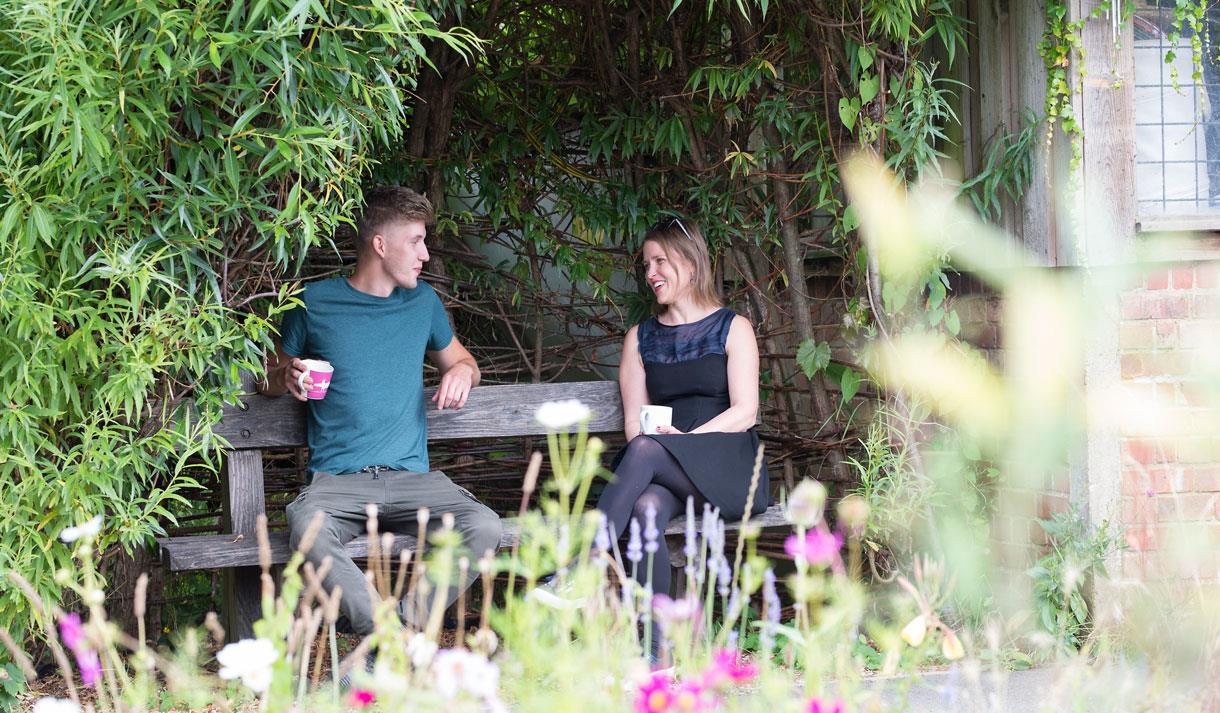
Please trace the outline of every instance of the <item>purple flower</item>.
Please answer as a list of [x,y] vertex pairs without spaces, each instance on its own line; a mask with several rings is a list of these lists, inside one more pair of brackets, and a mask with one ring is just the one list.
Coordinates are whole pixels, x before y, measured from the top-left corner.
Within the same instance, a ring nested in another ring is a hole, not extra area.
[[799,560],[811,565],[827,565],[833,562],[838,555],[843,539],[838,535],[832,534],[819,528],[815,528],[806,533],[804,539],[797,535],[791,535],[785,541],[785,552],[795,560]]
[[723,597],[728,596],[732,577],[732,571],[727,559],[722,556],[719,559],[718,582],[717,591],[719,595]]
[[628,560],[635,564],[641,562],[643,549],[641,540],[640,525],[637,519],[633,518],[630,522],[630,534],[626,553]]
[[84,634],[82,622],[80,616],[74,612],[65,615],[60,618],[59,625],[61,638],[66,647],[71,650],[75,651],[84,644]]
[[612,545],[609,530],[609,524],[607,519],[603,516],[600,520],[596,531],[594,547],[604,552],[609,552]]
[[698,550],[698,546],[694,507],[694,500],[693,496],[688,496],[686,504],[685,541],[684,554],[688,562],[694,560]]
[[760,636],[760,644],[764,651],[770,652],[774,646],[774,638],[776,630],[781,620],[781,604],[776,589],[776,580],[774,572],[770,567],[764,571],[764,578],[762,591],[766,610],[766,619],[761,627]]
[[644,548],[647,553],[652,554],[658,550],[658,539],[660,534],[657,528],[656,517],[657,514],[655,506],[649,503],[645,510]]
[[74,650],[79,670],[80,668],[81,678],[84,685],[94,687],[101,680],[102,674],[102,670],[100,660],[97,653],[91,649],[85,648]]

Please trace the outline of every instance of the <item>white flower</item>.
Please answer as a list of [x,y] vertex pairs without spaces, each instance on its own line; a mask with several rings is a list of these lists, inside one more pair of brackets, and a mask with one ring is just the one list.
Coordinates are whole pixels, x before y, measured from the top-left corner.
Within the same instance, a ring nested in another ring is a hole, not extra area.
[[51,697],[43,697],[36,702],[33,707],[32,713],[80,713],[81,709],[78,705],[70,700]]
[[917,647],[921,645],[925,637],[927,630],[926,622],[924,616],[921,614],[912,619],[901,631],[901,638],[912,647]]
[[72,543],[79,539],[84,538],[90,541],[99,534],[103,519],[101,515],[97,515],[83,523],[77,526],[65,528],[60,534],[60,539],[66,543]]
[[572,399],[563,401],[547,402],[540,406],[535,415],[536,420],[549,430],[558,431],[563,431],[576,424],[586,420],[591,416],[591,410],[579,400]]
[[392,664],[383,658],[378,658],[374,666],[372,677],[372,687],[378,696],[384,699],[394,699],[403,697],[407,694],[409,687],[409,679],[400,672],[395,670]]
[[811,528],[821,521],[827,496],[827,489],[819,482],[812,479],[804,479],[793,490],[790,495],[786,511],[786,517],[791,524],[806,528]]
[[410,639],[407,646],[407,652],[415,668],[424,668],[430,664],[438,649],[437,644],[429,639],[422,633],[417,632]]
[[225,680],[239,678],[246,687],[257,693],[265,692],[270,685],[272,677],[272,666],[279,659],[279,654],[271,640],[261,639],[247,639],[226,645],[217,655],[217,660],[222,665],[218,675]]
[[460,692],[467,692],[480,699],[486,700],[495,698],[498,688],[499,672],[497,667],[481,655],[461,649],[445,649],[438,654],[433,665],[437,690],[447,698],[455,698]]

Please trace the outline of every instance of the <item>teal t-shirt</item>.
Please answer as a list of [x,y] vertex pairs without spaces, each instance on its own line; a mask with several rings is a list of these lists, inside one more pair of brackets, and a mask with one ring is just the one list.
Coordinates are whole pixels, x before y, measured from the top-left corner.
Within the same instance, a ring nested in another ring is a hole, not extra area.
[[285,352],[295,357],[325,359],[335,368],[325,399],[308,401],[309,471],[339,474],[355,472],[366,466],[383,465],[419,472],[428,472],[427,429],[423,391],[423,360],[426,352],[446,348],[454,336],[440,298],[431,286],[421,280],[415,289],[397,288],[385,299],[355,290],[344,276],[308,284],[303,295],[304,308],[293,309],[284,316],[280,339]]

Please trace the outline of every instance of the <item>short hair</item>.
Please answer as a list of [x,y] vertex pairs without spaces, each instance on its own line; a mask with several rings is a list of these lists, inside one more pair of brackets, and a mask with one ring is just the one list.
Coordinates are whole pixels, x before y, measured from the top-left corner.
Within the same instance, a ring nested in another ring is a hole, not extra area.
[[435,216],[433,207],[427,198],[414,190],[400,186],[383,186],[370,189],[364,193],[365,207],[356,222],[357,234],[357,248],[362,251],[370,244],[373,236],[390,224],[411,221],[421,221],[426,225],[434,224]]
[[692,285],[695,300],[707,306],[724,306],[719,287],[714,279],[708,247],[697,223],[679,218],[667,218],[654,225],[645,235],[644,242],[655,241],[671,259],[676,254],[693,268]]

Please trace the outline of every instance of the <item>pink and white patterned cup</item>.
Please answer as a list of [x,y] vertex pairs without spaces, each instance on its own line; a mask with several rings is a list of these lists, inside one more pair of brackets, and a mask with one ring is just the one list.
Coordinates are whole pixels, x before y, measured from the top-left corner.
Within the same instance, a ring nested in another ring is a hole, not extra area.
[[313,386],[306,394],[307,398],[313,400],[320,400],[325,397],[334,371],[333,367],[328,361],[309,359],[302,360],[306,370],[297,379],[298,388],[304,389],[304,380],[307,374],[313,381]]

